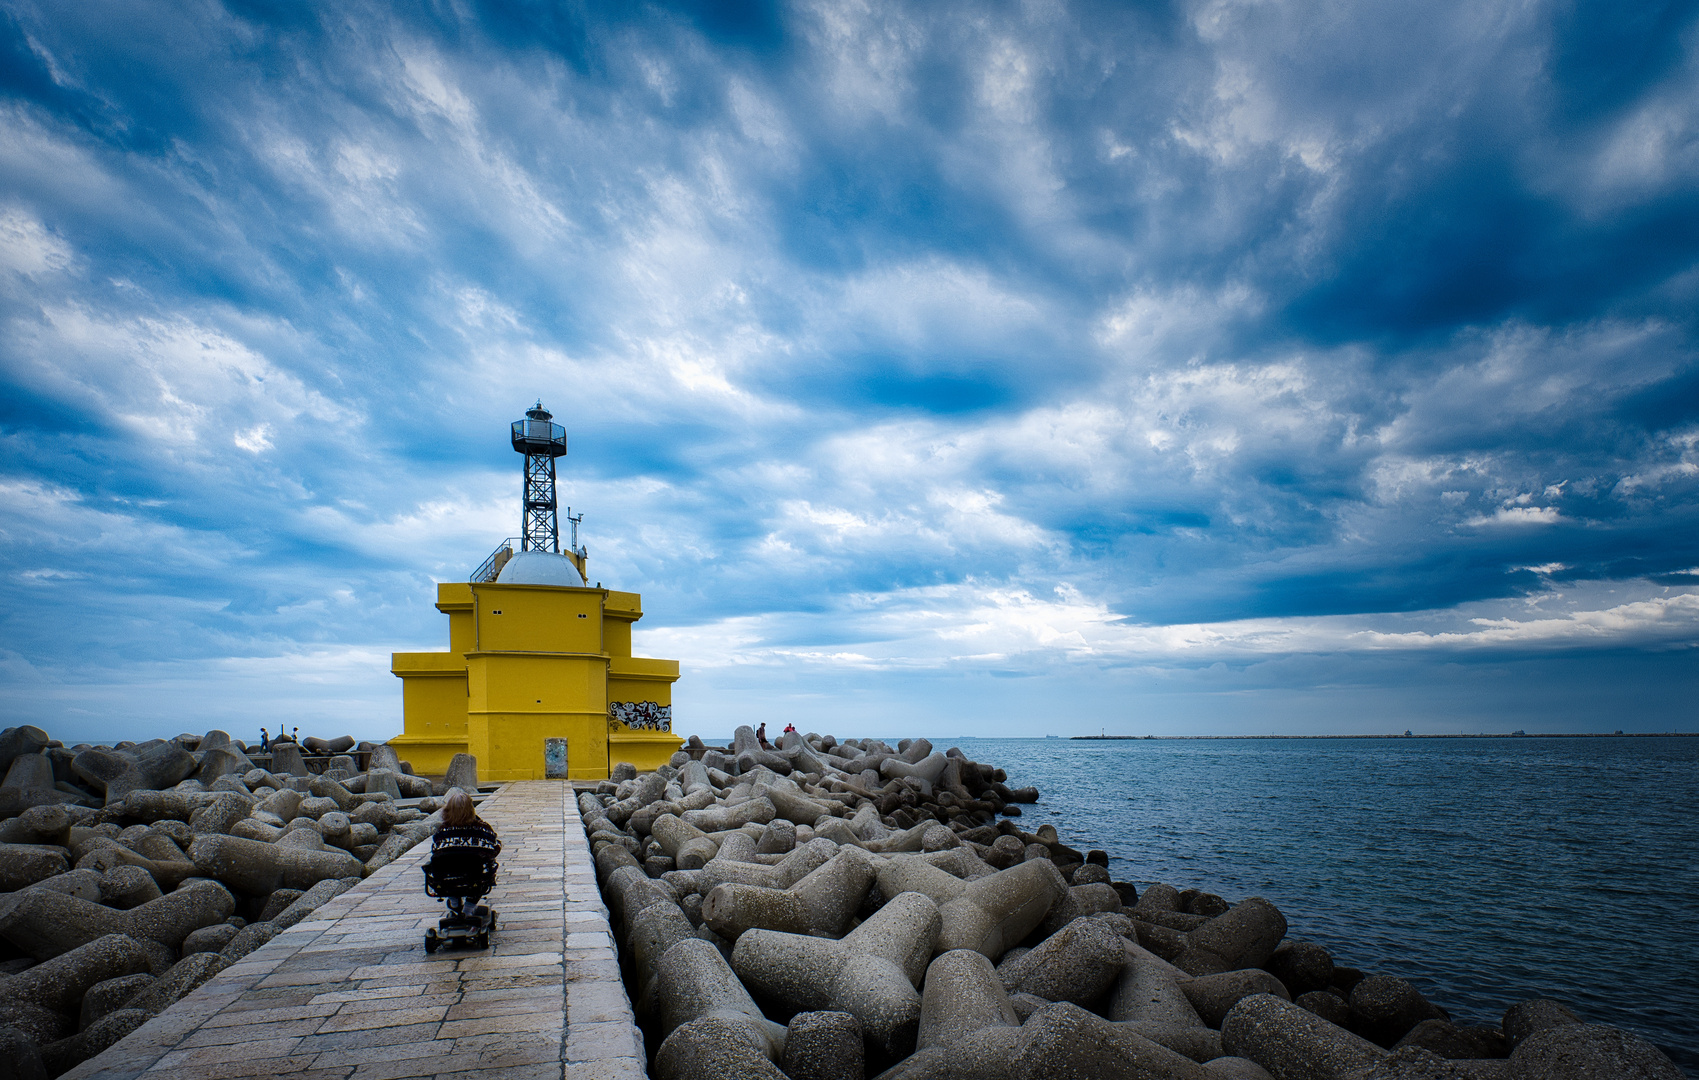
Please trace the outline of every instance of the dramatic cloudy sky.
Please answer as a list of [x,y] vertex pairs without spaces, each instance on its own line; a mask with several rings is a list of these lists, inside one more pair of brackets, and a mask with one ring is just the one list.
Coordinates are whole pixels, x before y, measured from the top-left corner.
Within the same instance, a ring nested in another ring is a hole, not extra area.
[[37,723],[66,738],[276,724],[384,736],[400,729],[388,652],[446,645],[432,582],[464,578],[517,525],[520,466],[504,427],[539,396],[569,430],[561,499],[582,513],[594,580],[645,594],[640,649],[684,661],[679,728],[719,735],[747,717],[849,734],[1196,733],[1694,729],[1699,719],[1699,18],[1694,4],[1477,0],[731,4],[47,2],[0,1],[0,721]]

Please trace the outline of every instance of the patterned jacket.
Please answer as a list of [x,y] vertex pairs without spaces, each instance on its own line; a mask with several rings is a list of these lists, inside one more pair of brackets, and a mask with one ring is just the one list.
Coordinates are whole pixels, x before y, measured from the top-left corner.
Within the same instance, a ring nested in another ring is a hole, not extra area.
[[502,846],[492,828],[482,821],[475,819],[471,824],[463,826],[441,826],[434,835],[432,849],[434,855],[437,851],[449,850],[475,852],[483,854],[492,860],[500,853]]

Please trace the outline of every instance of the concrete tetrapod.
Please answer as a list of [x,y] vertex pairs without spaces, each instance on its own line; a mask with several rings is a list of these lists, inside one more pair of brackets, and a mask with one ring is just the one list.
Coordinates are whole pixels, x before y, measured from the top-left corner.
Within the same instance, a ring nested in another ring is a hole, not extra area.
[[623,943],[632,956],[638,992],[633,1002],[639,1013],[646,1014],[653,1011],[654,978],[658,961],[667,951],[680,942],[696,936],[694,926],[677,903],[665,901],[648,904],[629,918]]
[[0,843],[0,891],[13,892],[68,871],[70,864],[64,851],[55,846]]
[[930,784],[936,782],[943,771],[948,760],[942,752],[931,754],[916,763],[910,763],[899,758],[889,757],[884,759],[878,767],[881,775],[886,778],[913,777],[923,780]]
[[1350,992],[1351,1028],[1381,1046],[1390,1049],[1417,1024],[1427,1019],[1448,1019],[1446,1014],[1426,1000],[1412,983],[1394,976],[1377,975],[1364,978]]
[[25,1001],[63,1013],[76,1013],[88,990],[97,984],[113,979],[147,972],[149,968],[147,951],[132,938],[119,934],[109,934],[38,964],[20,973],[0,980],[0,1000]]
[[787,889],[831,859],[840,849],[828,839],[816,838],[790,851],[775,865],[742,862],[722,857],[711,860],[702,868],[699,889],[705,893],[720,884],[734,882],[782,890]]
[[108,1048],[137,1029],[151,1017],[146,1011],[133,1009],[119,1009],[108,1014],[75,1034],[41,1047],[42,1064],[53,1076],[58,1076]]
[[118,805],[130,791],[140,788],[162,790],[170,788],[193,773],[198,766],[194,756],[174,742],[156,740],[131,748],[133,764],[121,774],[107,780],[104,788],[107,805]]
[[699,810],[686,811],[681,817],[684,821],[706,832],[715,832],[736,829],[745,824],[765,825],[778,816],[772,801],[764,796],[731,805],[720,804]]
[[790,1080],[864,1080],[865,1070],[864,1039],[859,1022],[847,1013],[822,1011],[799,1013],[792,1018],[788,1027],[782,1071]]
[[1176,966],[1197,977],[1228,971],[1260,967],[1270,959],[1284,937],[1287,927],[1285,918],[1274,905],[1259,897],[1252,897],[1185,934],[1186,948],[1172,961]]
[[665,814],[655,819],[651,825],[651,837],[659,844],[666,855],[674,860],[679,869],[700,869],[718,854],[720,845],[700,829],[686,823],[674,814]]
[[139,972],[131,975],[115,977],[92,985],[83,996],[78,1022],[80,1028],[85,1028],[106,1015],[118,1009],[155,981],[155,976],[144,972]]
[[[1105,883],[1069,886],[1061,902],[1055,905],[1038,927],[1038,934],[1042,937],[1049,937],[1079,917],[1092,914],[1108,912],[1119,912],[1122,906],[1119,894],[1113,887]],[[1052,861],[1045,857],[1043,861]]]
[[716,932],[730,940],[753,928],[834,938],[842,935],[873,884],[876,873],[869,856],[855,848],[845,848],[819,868],[811,872],[786,891],[734,883],[717,885],[704,896],[701,918]]
[[197,876],[198,868],[166,837],[147,838],[156,842],[151,844],[136,842],[136,848],[153,851],[166,857],[154,857],[121,845],[103,836],[97,836],[79,845],[78,868],[104,871],[120,865],[135,866],[147,871],[163,891],[173,890],[187,878]]
[[939,954],[926,971],[916,1052],[880,1075],[879,1080],[992,1080],[1004,1076],[1020,1039],[1020,1019],[988,959],[974,950],[953,950]]
[[1272,973],[1259,969],[1244,969],[1195,978],[1180,985],[1182,991],[1205,1023],[1211,1027],[1219,1028],[1226,1016],[1239,1001],[1255,994],[1269,994],[1290,1001],[1288,990]]
[[974,950],[951,950],[938,955],[927,968],[917,1040],[917,1052],[948,1047],[960,1041],[969,1033],[989,1027],[1019,1028],[1020,1022],[1001,980],[987,958]]
[[1117,980],[1125,960],[1125,941],[1103,921],[1081,918],[1071,922],[1030,950],[1001,966],[997,971],[1006,990],[1011,993],[1030,993],[1049,1001],[1068,1000],[1083,1006],[1102,997]]
[[93,811],[80,807],[74,809],[61,805],[45,805],[30,808],[17,817],[0,822],[0,843],[16,844],[65,846],[70,828],[82,818],[92,816]]
[[1123,944],[1125,956],[1119,980],[1106,1011],[1109,1019],[1119,1022],[1150,1023],[1187,1028],[1206,1028],[1205,1024],[1180,986],[1188,977],[1182,971],[1139,946],[1129,942]]
[[271,919],[279,931],[289,928],[304,920],[323,904],[358,885],[360,880],[356,875],[341,879],[321,881],[307,890]]
[[1447,1020],[1429,1019],[1415,1026],[1398,1043],[1393,1049],[1414,1046],[1429,1050],[1446,1059],[1502,1059],[1508,1057],[1510,1050],[1509,1044],[1500,1028],[1485,1026],[1461,1028]]
[[1251,1059],[1279,1080],[1329,1080],[1372,1065],[1384,1058],[1388,1052],[1375,1044],[1329,1022],[1298,1005],[1269,994],[1257,994],[1240,1000],[1226,1016],[1221,1029],[1223,1050],[1229,1055]]
[[1205,1063],[1205,1068],[1213,1080],[1273,1080],[1271,1074],[1251,1060],[1239,1057],[1220,1057]]
[[1019,1029],[996,1023],[967,1031],[950,1044],[930,1046],[881,1074],[876,1080],[1215,1080],[1203,1066],[1138,1034],[1131,1025],[1109,1022],[1070,1003],[1060,1002],[1038,1009]]
[[1037,1012],[1023,1025],[1021,1045],[1011,1064],[1015,1080],[1213,1080],[1210,1073],[1189,1058],[1141,1036],[1129,1025],[1110,1022],[1070,1003],[1059,1002]]
[[1333,964],[1331,956],[1325,948],[1313,942],[1288,940],[1282,943],[1263,967],[1279,979],[1295,999],[1305,993],[1325,989],[1333,983]]
[[762,836],[758,842],[756,850],[757,854],[785,855],[794,850],[797,844],[796,826],[786,819],[776,819],[764,827]]
[[6,770],[19,755],[38,754],[44,751],[51,740],[47,732],[32,725],[24,725],[16,727],[9,727],[0,732],[0,771]]
[[765,1054],[762,1040],[752,1036],[746,1025],[723,1016],[709,1015],[680,1025],[662,1043],[655,1056],[654,1073],[656,1080],[787,1080],[787,1076]]
[[1067,884],[1049,859],[1026,862],[967,883],[919,859],[891,859],[880,871],[880,891],[890,897],[902,891],[920,891],[938,904],[942,925],[938,946],[940,951],[962,948],[974,949],[994,961],[1028,935],[1067,894]]
[[1604,1025],[1572,1024],[1545,1029],[1530,1035],[1518,1044],[1503,1075],[1509,1080],[1567,1080],[1578,1077],[1588,1079],[1609,1077],[1613,1080],[1679,1080],[1683,1073],[1661,1050],[1634,1034]]
[[648,877],[640,866],[622,866],[609,875],[603,886],[603,892],[615,925],[628,930],[635,917],[648,907],[657,904],[676,904],[673,891],[661,882]]
[[731,958],[734,971],[757,993],[797,1011],[829,1010],[849,1013],[860,1022],[869,1048],[887,1057],[904,1055],[912,1048],[920,1019],[921,999],[915,988],[924,974],[942,925],[937,908],[926,896],[910,892],[891,899],[876,913],[840,941],[765,930],[749,930],[739,937]]
[[469,793],[476,793],[478,781],[477,760],[474,755],[463,753],[456,753],[450,763],[443,781],[444,792],[451,788],[459,788]]
[[761,1048],[768,1059],[777,1060],[782,1056],[785,1028],[766,1019],[718,949],[707,941],[692,937],[670,947],[655,964],[655,1013],[663,1040],[682,1026],[711,1016],[734,1025],[744,1039]]
[[43,962],[112,933],[139,939],[148,939],[177,950],[190,932],[227,919],[236,907],[231,893],[214,881],[196,881],[160,898],[127,911],[118,911],[77,897],[40,888],[0,897],[0,935]]
[[793,787],[767,786],[756,790],[760,795],[772,802],[778,813],[776,820],[786,820],[798,825],[812,825],[822,818],[834,817],[834,806],[805,795],[800,789]]
[[[1504,1080],[1512,1073],[1503,1059],[1468,1059],[1450,1060],[1423,1048],[1410,1046],[1395,1051],[1371,1065],[1340,1074],[1336,1080]],[[1615,1071],[1601,1072],[1563,1072],[1543,1077],[1539,1080],[1590,1080],[1594,1077],[1608,1077],[1612,1080],[1628,1080],[1631,1075]]]
[[202,872],[246,894],[255,895],[268,894],[280,888],[307,889],[321,881],[361,875],[364,867],[357,857],[339,850],[313,850],[281,846],[232,836],[210,834],[197,837],[189,851],[189,857]]
[[1512,1050],[1525,1039],[1538,1032],[1553,1027],[1571,1024],[1579,1024],[1585,1022],[1563,1003],[1549,998],[1520,1001],[1506,1009],[1501,1020],[1501,1027]]

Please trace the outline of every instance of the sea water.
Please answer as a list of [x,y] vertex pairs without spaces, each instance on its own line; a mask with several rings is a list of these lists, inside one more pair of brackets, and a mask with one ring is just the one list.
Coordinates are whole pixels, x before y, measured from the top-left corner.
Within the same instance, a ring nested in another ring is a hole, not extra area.
[[1017,822],[1029,831],[1049,822],[1072,847],[1105,849],[1115,880],[1201,888],[1234,902],[1256,894],[1276,904],[1289,920],[1288,936],[1322,943],[1340,964],[1408,979],[1461,1024],[1497,1024],[1507,1005],[1542,995],[1566,1002],[1585,1019],[1633,1030],[1660,1046],[1693,1077],[1699,1071],[1699,738],[1525,738],[1292,740],[1284,739],[1107,741],[965,738],[937,742],[1007,770],[1010,786],[1036,785],[1042,796]]

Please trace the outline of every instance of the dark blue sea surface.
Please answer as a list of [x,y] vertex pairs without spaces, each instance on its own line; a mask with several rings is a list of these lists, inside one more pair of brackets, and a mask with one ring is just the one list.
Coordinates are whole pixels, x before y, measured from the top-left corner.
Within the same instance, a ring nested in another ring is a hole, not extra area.
[[1585,1019],[1631,1029],[1659,1045],[1693,1077],[1699,1071],[1699,738],[1527,738],[1492,739],[1192,740],[1095,741],[968,738],[934,741],[1007,770],[1011,786],[1036,785],[1042,797],[1019,821],[1029,831],[1050,822],[1071,846],[1106,849],[1115,879],[1206,889],[1234,902],[1256,894],[1278,905],[1289,921],[1289,936],[1323,943],[1341,964],[1409,979],[1461,1024],[1497,1024],[1506,1006],[1537,995],[1566,1001]]

